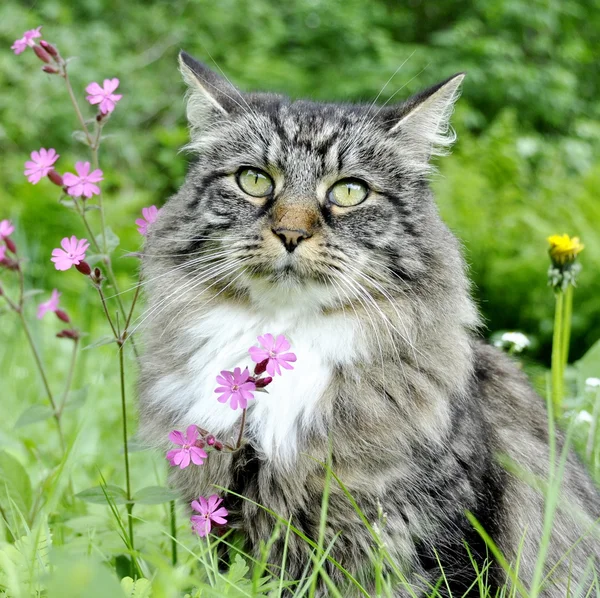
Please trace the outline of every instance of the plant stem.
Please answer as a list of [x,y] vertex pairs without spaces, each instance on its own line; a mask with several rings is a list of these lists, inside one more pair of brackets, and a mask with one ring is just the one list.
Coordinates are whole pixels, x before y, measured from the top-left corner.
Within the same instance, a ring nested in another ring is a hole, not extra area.
[[71,388],[74,375],[75,368],[79,345],[79,337],[72,340],[74,341],[73,350],[65,388],[61,402],[58,409],[58,413],[59,417],[61,416],[64,408],[67,402],[68,398]]
[[67,68],[65,64],[64,71],[64,75],[63,75],[68,93],[73,106],[80,124],[86,136],[86,139],[91,148],[93,142],[86,124],[73,91],[67,71]]
[[246,419],[246,413],[247,409],[243,409],[242,414],[242,416],[238,438],[236,445],[236,450],[240,448],[241,446]]
[[172,565],[176,567],[178,558],[177,551],[177,544],[176,511],[176,505],[173,499],[170,503],[170,528],[172,539]]
[[[131,486],[129,463],[128,443],[127,418],[125,379],[124,354],[122,348],[122,344],[120,341],[118,350],[119,359],[121,395],[123,434],[124,462],[125,466],[126,488],[127,501],[126,508],[128,516],[128,526],[131,550],[134,551],[135,549],[132,512],[133,508]],[[132,570],[133,568],[133,558],[132,560]]]
[[111,327],[114,336],[116,341],[120,343],[120,336],[117,331],[114,325],[111,317],[108,311],[106,301],[100,284],[95,284],[100,297],[102,306],[106,317]]
[[57,406],[52,392],[50,388],[43,364],[25,318],[21,309],[16,313],[18,313],[20,319],[28,341],[33,353],[36,364],[41,377],[47,395],[53,411],[53,416],[56,422],[58,431],[61,448],[64,452],[66,447],[60,420],[60,413],[57,409]]
[[557,419],[561,412],[563,396],[563,353],[562,346],[564,317],[564,295],[562,290],[558,290],[555,294],[556,300],[551,363],[552,381],[552,398],[554,409],[554,414]]
[[563,317],[563,333],[561,341],[562,355],[562,360],[563,374],[568,362],[570,343],[573,300],[573,285],[569,284],[564,294]]

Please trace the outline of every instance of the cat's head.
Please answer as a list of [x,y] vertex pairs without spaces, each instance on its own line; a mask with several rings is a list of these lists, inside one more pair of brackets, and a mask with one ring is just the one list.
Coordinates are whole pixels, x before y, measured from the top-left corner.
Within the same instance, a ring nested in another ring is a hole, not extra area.
[[445,151],[455,138],[448,122],[464,75],[459,73],[400,104],[385,106],[292,101],[278,94],[241,92],[224,78],[182,52],[179,65],[188,87],[188,116],[191,132],[190,148],[197,156],[179,193],[168,202],[153,228],[147,245],[146,272],[151,278],[170,268],[171,284],[179,272],[183,294],[210,285],[212,294],[221,293],[267,306],[292,300],[295,295],[314,308],[332,308],[348,301],[368,302],[365,291],[374,296],[409,294],[434,283],[447,290],[453,278],[465,289],[462,264],[455,241],[440,221],[427,185],[431,156]]

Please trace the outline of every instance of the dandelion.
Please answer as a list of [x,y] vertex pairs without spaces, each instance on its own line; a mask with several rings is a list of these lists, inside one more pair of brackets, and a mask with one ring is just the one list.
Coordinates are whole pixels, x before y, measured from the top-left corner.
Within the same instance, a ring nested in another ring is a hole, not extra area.
[[[74,235],[70,238],[66,237],[62,239],[61,243],[62,249],[58,248],[53,249],[51,261],[55,263],[56,270],[64,271],[69,269],[73,266],[78,266],[85,263],[86,251],[89,246],[87,239],[78,240]],[[86,268],[89,270],[89,266]]]
[[89,162],[76,162],[75,167],[77,175],[67,172],[63,176],[63,181],[67,189],[68,194],[75,197],[79,197],[83,196],[90,199],[94,195],[100,195],[100,188],[95,184],[103,179],[103,173],[100,169],[96,169],[90,173],[91,166]]
[[254,398],[253,391],[257,390],[255,382],[251,379],[248,368],[243,371],[239,368],[235,368],[233,372],[229,371],[221,371],[220,375],[216,378],[220,386],[215,389],[215,393],[222,393],[217,399],[220,403],[225,403],[230,399],[230,407],[235,410],[238,406],[242,409],[246,409],[247,405],[247,401]]
[[169,435],[169,440],[182,448],[169,450],[166,457],[172,466],[178,466],[183,469],[190,465],[191,462],[197,465],[203,465],[203,459],[207,459],[207,453],[201,447],[195,446],[199,435],[197,427],[194,425],[189,426],[184,435],[181,431],[173,430]]
[[209,534],[212,528],[212,524],[223,525],[227,523],[226,518],[229,512],[223,507],[217,508],[222,503],[222,499],[216,495],[212,495],[207,499],[201,496],[198,500],[194,500],[190,506],[201,515],[191,515],[191,521],[193,529],[200,537],[204,537]]
[[53,170],[53,166],[60,156],[56,152],[54,148],[47,150],[41,147],[39,151],[33,151],[30,156],[32,160],[25,162],[25,168],[24,175],[28,177],[28,181],[33,184],[37,184],[41,179],[47,175]]
[[40,26],[35,29],[29,30],[25,32],[21,38],[16,40],[11,47],[15,54],[16,55],[21,54],[28,47],[34,47],[35,45],[34,39],[41,37],[40,31],[42,26]]
[[578,237],[570,237],[566,234],[561,235],[553,235],[547,238],[550,245],[549,253],[553,264],[557,267],[563,266],[574,261],[579,253],[584,249],[584,245],[580,241]]
[[149,226],[154,223],[157,219],[159,215],[162,210],[156,208],[153,204],[152,206],[143,208],[142,213],[143,218],[137,219],[136,218],[135,223],[138,227],[138,231],[141,235],[146,236],[148,231]]
[[116,104],[122,97],[122,95],[113,93],[119,85],[119,78],[114,78],[112,79],[105,79],[102,87],[96,82],[92,82],[86,87],[86,91],[89,95],[86,96],[87,101],[93,105],[100,104],[99,109],[102,114],[110,114],[114,109]]
[[281,368],[292,370],[293,366],[290,364],[296,361],[296,354],[287,352],[291,345],[283,335],[279,335],[275,338],[272,334],[266,334],[257,338],[261,347],[252,346],[249,350],[250,356],[255,363],[259,364],[266,360],[266,371],[272,376],[276,375],[281,375]]

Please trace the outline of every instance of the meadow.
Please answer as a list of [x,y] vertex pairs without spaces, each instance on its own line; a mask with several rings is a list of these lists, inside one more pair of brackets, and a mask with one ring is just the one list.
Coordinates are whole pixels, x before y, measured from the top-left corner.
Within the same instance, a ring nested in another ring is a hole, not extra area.
[[[201,538],[191,532],[189,513],[168,487],[165,456],[144,450],[136,434],[136,357],[122,330],[133,330],[144,314],[143,297],[136,294],[137,257],[144,239],[135,226],[143,208],[162,205],[183,180],[189,156],[179,152],[187,140],[182,85],[175,62],[180,47],[209,63],[213,60],[243,89],[259,88],[321,99],[372,101],[401,63],[401,68],[377,101],[400,99],[457,71],[468,71],[464,92],[452,121],[459,137],[451,156],[441,159],[432,182],[443,217],[462,241],[474,283],[473,291],[486,322],[485,336],[515,356],[549,405],[596,480],[600,482],[600,442],[597,423],[600,412],[600,238],[597,232],[600,215],[600,74],[593,68],[594,34],[600,26],[600,13],[587,3],[570,0],[556,6],[520,1],[413,3],[403,8],[382,0],[320,3],[308,0],[277,4],[264,0],[122,3],[108,0],[21,2],[9,0],[0,7],[0,221],[9,220],[15,228],[2,241],[5,252],[0,270],[0,380],[3,418],[0,422],[0,595],[10,597],[129,596],[280,596],[289,584],[283,563],[267,564],[269,538],[265,538],[265,558],[257,561],[242,552],[240,539],[230,532]],[[40,147],[58,149],[60,172],[73,171],[76,160],[88,160],[102,169],[102,205],[66,194],[46,176],[34,185],[23,175],[24,165]],[[556,324],[557,293],[548,285],[548,236],[565,233],[579,237],[586,248],[575,258],[582,267],[573,294],[573,313]],[[42,35],[67,57],[70,82],[85,122],[78,121],[62,75],[39,72],[42,66],[58,67],[54,59],[44,63],[29,47],[17,55],[10,48],[17,38],[42,24]],[[74,270],[58,271],[50,261],[51,253],[70,234],[98,244],[87,252],[92,278]],[[327,547],[314,537],[314,562],[308,563],[305,578],[291,585],[294,597],[313,596],[317,577],[324,577]],[[86,100],[87,85],[119,77],[115,109],[97,122],[98,106]],[[379,596],[389,596],[393,568],[373,528],[374,565],[380,569]],[[50,313],[38,320],[37,309],[56,287],[69,323]],[[287,521],[274,522],[274,536],[299,533]],[[568,319],[569,354],[555,348]],[[505,595],[537,596],[538,589],[514,586]],[[507,332],[522,332],[530,343],[522,349]],[[485,571],[481,571],[479,593],[486,596]],[[225,547],[230,567],[218,566]],[[344,484],[330,472],[329,484]],[[344,595],[331,584],[330,596]],[[102,285],[93,271],[102,268]],[[88,127],[92,143],[80,132]],[[104,291],[105,311],[97,287]]]

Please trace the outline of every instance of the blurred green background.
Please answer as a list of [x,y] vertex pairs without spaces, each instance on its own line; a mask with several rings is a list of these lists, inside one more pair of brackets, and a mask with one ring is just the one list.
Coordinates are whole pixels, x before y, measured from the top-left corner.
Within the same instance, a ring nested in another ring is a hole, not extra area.
[[[375,0],[296,0],[282,3],[269,0],[173,1],[63,0],[3,0],[0,11],[0,179],[0,218],[12,218],[19,228],[15,238],[31,259],[28,271],[32,288],[61,288],[66,305],[82,319],[96,318],[80,292],[84,280],[55,272],[47,258],[64,234],[82,234],[77,217],[57,203],[57,190],[46,180],[33,187],[23,177],[23,164],[32,150],[52,146],[62,155],[58,166],[67,171],[87,152],[70,137],[76,125],[60,79],[39,72],[41,64],[30,50],[16,57],[8,48],[23,31],[43,24],[44,39],[56,43],[64,56],[76,56],[70,67],[73,84],[85,105],[83,89],[90,81],[119,76],[123,96],[107,128],[100,161],[106,177],[104,192],[110,224],[122,239],[116,257],[140,246],[133,222],[143,205],[160,204],[183,182],[188,156],[177,152],[187,139],[182,96],[184,89],[175,64],[180,47],[211,64],[213,59],[242,90],[263,89],[322,100],[371,101],[400,64],[406,63],[379,97],[401,99],[460,70],[469,73],[453,121],[459,139],[452,156],[442,159],[434,183],[442,215],[463,242],[475,285],[473,289],[490,330],[519,329],[538,340],[533,355],[544,362],[548,359],[553,310],[553,295],[546,285],[546,236],[556,232],[580,236],[587,247],[580,259],[584,267],[575,296],[572,359],[581,355],[600,335],[600,198],[600,72],[597,66],[600,23],[599,0],[450,0],[442,2]],[[135,268],[134,259],[116,259],[115,265],[122,279]]]

